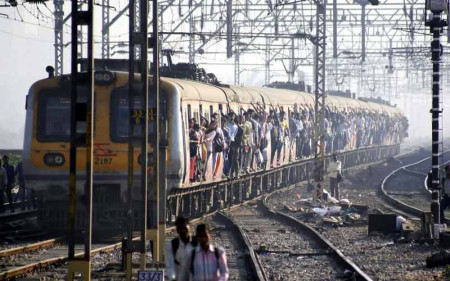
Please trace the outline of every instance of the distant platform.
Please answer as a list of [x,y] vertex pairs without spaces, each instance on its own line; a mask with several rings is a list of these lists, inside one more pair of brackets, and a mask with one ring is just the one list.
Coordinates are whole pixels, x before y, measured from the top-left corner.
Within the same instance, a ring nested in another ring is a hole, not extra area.
[[19,208],[20,209],[16,209],[14,213],[13,213],[8,209],[1,213],[0,214],[0,223],[4,223],[23,219],[32,217],[37,216],[38,212],[38,210],[37,209],[27,210],[22,210]]
[[0,149],[0,156],[11,154],[22,154],[23,149]]

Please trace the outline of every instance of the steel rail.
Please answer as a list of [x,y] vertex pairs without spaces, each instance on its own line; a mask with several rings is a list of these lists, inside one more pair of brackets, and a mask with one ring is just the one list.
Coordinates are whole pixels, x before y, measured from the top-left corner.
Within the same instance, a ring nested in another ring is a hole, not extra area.
[[65,241],[66,237],[59,237],[51,239],[50,239],[19,247],[4,250],[0,251],[0,258],[2,258],[14,255],[27,253],[33,251],[39,250],[45,248],[51,247],[64,241]]
[[[421,218],[424,212],[424,211],[415,207],[405,203],[391,195],[385,190],[387,183],[396,175],[401,171],[403,171],[416,176],[425,176],[426,174],[420,172],[409,170],[410,167],[421,164],[427,160],[431,159],[431,157],[426,157],[416,162],[405,165],[394,170],[385,177],[382,182],[380,186],[378,191],[378,195],[387,203],[400,211],[412,216]],[[424,181],[424,188],[430,192],[427,187],[427,175]],[[446,150],[441,154],[449,153],[450,150]]]
[[280,221],[284,221],[288,224],[300,230],[308,236],[332,252],[335,256],[338,262],[343,265],[347,267],[352,269],[355,274],[355,280],[371,281],[374,280],[370,277],[353,262],[350,258],[346,256],[335,246],[326,238],[316,230],[308,225],[293,217],[289,215],[285,214],[281,212],[272,210],[267,204],[267,200],[274,194],[278,192],[282,192],[282,190],[278,190],[266,196],[262,201],[262,206],[265,212],[270,215],[276,218]]
[[[22,266],[0,273],[0,281],[13,279],[27,274],[50,266],[55,264],[67,262],[69,258],[66,256],[60,256],[51,258],[38,262],[36,262]],[[114,250],[122,247],[122,242],[120,242],[107,246],[106,246],[95,249],[90,252],[92,256],[102,252],[110,252]],[[75,258],[80,258],[84,256],[84,252],[80,252],[75,254]]]
[[244,243],[246,246],[251,263],[252,268],[255,273],[256,277],[256,280],[261,281],[266,281],[270,280],[267,277],[265,272],[262,267],[259,259],[257,255],[256,255],[251,242],[248,237],[245,233],[243,229],[235,222],[233,220],[231,217],[222,212],[219,212],[216,214],[223,218],[236,229],[234,230],[239,233],[240,238]]

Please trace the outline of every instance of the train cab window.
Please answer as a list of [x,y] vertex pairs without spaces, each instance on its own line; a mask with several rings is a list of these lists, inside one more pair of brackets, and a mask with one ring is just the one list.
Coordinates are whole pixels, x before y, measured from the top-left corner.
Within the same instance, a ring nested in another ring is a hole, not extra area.
[[[71,114],[70,87],[66,87],[62,88],[42,89],[38,94],[37,131],[36,137],[39,142],[70,142],[70,118]],[[81,90],[80,93],[78,102],[87,102],[87,91]]]

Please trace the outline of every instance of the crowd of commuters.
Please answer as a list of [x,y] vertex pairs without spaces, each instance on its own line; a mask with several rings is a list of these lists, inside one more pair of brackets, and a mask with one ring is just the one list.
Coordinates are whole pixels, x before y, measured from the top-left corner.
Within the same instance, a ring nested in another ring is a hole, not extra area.
[[[16,167],[10,164],[8,155],[4,155],[0,161],[0,213],[4,213],[8,208],[12,214],[15,212],[14,202],[21,201],[21,208],[22,210],[34,208],[34,203],[33,196],[31,191],[25,188],[25,184],[22,167],[22,162],[18,163]],[[16,185],[17,182],[18,186],[18,192],[15,194],[13,194],[13,189]],[[5,194],[7,199],[8,202],[5,202]]]
[[[238,178],[242,174],[269,167],[279,166],[282,162],[289,162],[313,156],[314,134],[314,110],[310,108],[295,109],[294,111],[285,112],[282,107],[275,108],[271,106],[268,112],[258,104],[253,104],[252,108],[238,112],[230,110],[226,115],[222,112],[212,114],[209,120],[200,115],[200,121],[193,118],[189,120],[190,162],[190,182],[205,181],[208,169],[212,179],[216,178],[221,163],[223,160],[223,177],[230,178]],[[390,116],[385,113],[377,113],[364,110],[349,109],[345,110],[334,110],[326,109],[325,114],[325,132],[324,147],[327,154],[368,146],[399,143],[407,136],[408,123],[406,118],[401,116]]]

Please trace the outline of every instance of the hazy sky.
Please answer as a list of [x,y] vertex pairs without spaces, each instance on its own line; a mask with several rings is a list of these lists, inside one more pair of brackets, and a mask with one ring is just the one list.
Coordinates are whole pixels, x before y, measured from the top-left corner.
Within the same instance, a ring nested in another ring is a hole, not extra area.
[[[22,148],[24,126],[25,120],[25,98],[32,83],[47,76],[44,68],[48,65],[54,65],[54,49],[53,45],[54,35],[51,28],[18,22],[6,19],[0,15],[0,52],[1,56],[0,81],[1,88],[0,93],[0,148]],[[410,135],[417,137],[429,135],[430,127],[429,101],[420,97],[413,99],[406,92],[403,96],[409,104],[402,102],[397,102],[400,108],[405,109],[406,116],[410,118],[411,128]],[[219,79],[226,83],[234,83],[234,66],[217,66],[209,65],[202,65],[209,72],[215,72]],[[264,72],[257,72],[243,71],[241,75],[241,83],[248,85],[263,85]],[[66,49],[67,53],[65,57],[66,63],[65,71],[69,70],[70,56],[70,45]],[[424,95],[431,95],[430,91],[424,90]],[[64,43],[68,42],[69,37],[66,33]],[[276,77],[272,80],[287,80],[280,77]],[[261,57],[254,57],[253,60],[259,61]],[[245,58],[252,60],[251,54]],[[307,77],[311,75],[308,70]],[[27,20],[25,14],[23,19]],[[218,59],[224,61],[223,57]],[[66,32],[70,31],[66,28]]]
[[1,55],[0,82],[1,87],[0,92],[0,148],[22,148],[24,126],[25,120],[25,98],[29,88],[33,82],[46,77],[45,67],[50,64],[53,65],[53,31],[49,29],[17,22],[6,20],[0,16],[0,57]]

